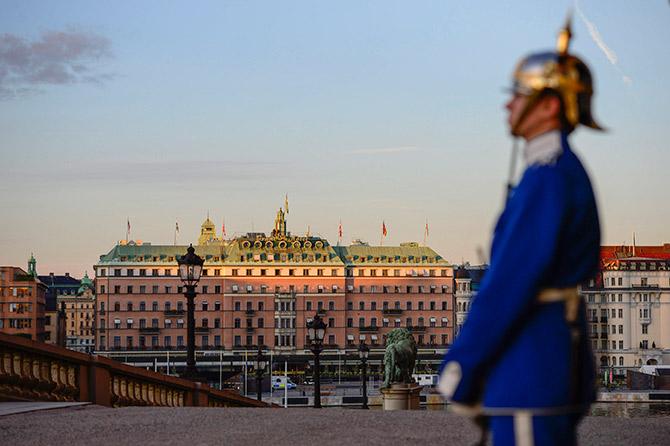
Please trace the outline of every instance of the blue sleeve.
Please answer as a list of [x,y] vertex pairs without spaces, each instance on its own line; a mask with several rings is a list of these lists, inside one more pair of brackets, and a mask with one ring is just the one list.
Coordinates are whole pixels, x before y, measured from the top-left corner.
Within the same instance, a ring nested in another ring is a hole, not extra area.
[[465,404],[475,404],[480,398],[484,377],[492,359],[500,352],[513,328],[523,317],[530,307],[546,274],[550,271],[561,230],[566,208],[566,198],[564,181],[553,166],[530,167],[527,171],[508,204],[495,235],[494,246],[490,267],[473,302],[467,319],[453,345],[446,355],[442,366],[440,388],[445,395],[453,401]]

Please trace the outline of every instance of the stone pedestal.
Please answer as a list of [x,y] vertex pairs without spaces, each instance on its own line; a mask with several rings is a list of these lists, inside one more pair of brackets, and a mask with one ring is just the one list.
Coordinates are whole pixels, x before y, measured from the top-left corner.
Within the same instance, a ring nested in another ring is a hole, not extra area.
[[383,399],[383,410],[418,410],[420,403],[420,393],[423,387],[414,383],[407,384],[401,383],[394,383],[388,388],[384,388],[380,389]]

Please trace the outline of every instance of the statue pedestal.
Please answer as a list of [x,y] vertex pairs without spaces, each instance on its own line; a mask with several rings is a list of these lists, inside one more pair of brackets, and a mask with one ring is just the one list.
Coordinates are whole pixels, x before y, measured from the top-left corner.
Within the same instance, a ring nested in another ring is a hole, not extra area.
[[394,383],[388,388],[379,389],[383,397],[383,410],[418,410],[420,403],[420,393],[423,387],[414,383],[409,384],[399,383]]

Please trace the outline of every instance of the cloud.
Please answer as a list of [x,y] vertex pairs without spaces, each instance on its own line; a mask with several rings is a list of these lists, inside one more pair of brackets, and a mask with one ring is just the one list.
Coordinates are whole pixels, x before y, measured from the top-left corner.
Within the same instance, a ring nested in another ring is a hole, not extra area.
[[385,154],[412,152],[420,151],[419,147],[411,146],[401,146],[399,147],[392,147],[382,148],[366,149],[354,150],[347,153],[357,155]]
[[105,37],[92,33],[69,30],[67,31],[49,31],[42,34],[39,39],[32,42],[13,34],[6,33],[0,35],[0,99],[10,99],[39,91],[38,86],[49,85],[63,85],[81,83],[89,83],[102,84],[115,76],[108,73],[95,73],[92,63],[112,57],[110,41]]

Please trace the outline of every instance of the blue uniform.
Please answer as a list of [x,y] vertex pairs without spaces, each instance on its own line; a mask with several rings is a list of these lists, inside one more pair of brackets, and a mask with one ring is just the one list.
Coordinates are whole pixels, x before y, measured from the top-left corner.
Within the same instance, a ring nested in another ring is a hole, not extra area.
[[[595,397],[593,360],[587,336],[584,305],[580,300],[576,323],[582,335],[575,355],[564,302],[540,303],[537,296],[546,289],[571,289],[595,276],[599,262],[600,238],[598,214],[590,181],[580,161],[569,147],[566,136],[556,131],[545,134],[530,142],[525,153],[528,165],[518,186],[514,189],[496,226],[492,243],[490,267],[473,302],[466,321],[442,363],[440,389],[451,401],[491,416],[491,426],[496,444],[515,444],[507,434],[519,409],[531,416],[536,438],[551,427],[541,427],[556,418],[558,425],[571,424],[573,434],[578,419]],[[556,444],[571,444],[564,438],[556,440]]]

